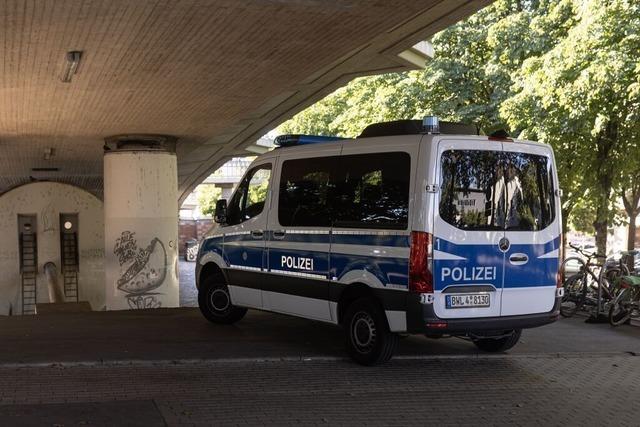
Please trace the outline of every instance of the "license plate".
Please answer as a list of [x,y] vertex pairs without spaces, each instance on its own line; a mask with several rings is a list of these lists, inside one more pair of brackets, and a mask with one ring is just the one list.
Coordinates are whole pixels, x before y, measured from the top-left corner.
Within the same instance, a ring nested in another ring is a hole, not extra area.
[[447,309],[462,308],[490,307],[490,298],[489,294],[461,294],[459,295],[446,295],[445,299],[446,307]]

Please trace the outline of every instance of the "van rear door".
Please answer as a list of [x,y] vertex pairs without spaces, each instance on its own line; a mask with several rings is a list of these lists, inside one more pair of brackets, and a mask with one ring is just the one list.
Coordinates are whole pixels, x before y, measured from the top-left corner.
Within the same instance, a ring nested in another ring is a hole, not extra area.
[[503,275],[505,254],[499,245],[504,244],[504,166],[503,143],[499,141],[450,139],[444,138],[438,144],[436,172],[440,190],[435,197],[433,246],[434,306],[436,315],[445,318],[496,317],[501,315]]
[[547,146],[535,144],[504,142],[503,147],[505,159],[505,189],[506,193],[505,206],[505,240],[508,245],[505,254],[505,263],[501,310],[503,316],[550,312],[555,302],[556,286],[561,228],[560,213],[555,188],[556,178],[552,152]]

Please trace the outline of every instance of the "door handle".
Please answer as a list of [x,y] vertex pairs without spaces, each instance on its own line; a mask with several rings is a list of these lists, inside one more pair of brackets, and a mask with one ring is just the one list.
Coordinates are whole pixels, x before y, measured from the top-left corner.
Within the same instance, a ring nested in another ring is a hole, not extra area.
[[526,254],[520,253],[514,253],[516,254],[512,254],[509,258],[510,263],[514,265],[522,265],[527,263],[528,261],[528,257]]
[[255,230],[251,231],[251,236],[255,239],[262,239],[264,235],[264,232],[261,230]]
[[280,240],[284,239],[286,233],[285,230],[277,230],[272,233],[274,239]]

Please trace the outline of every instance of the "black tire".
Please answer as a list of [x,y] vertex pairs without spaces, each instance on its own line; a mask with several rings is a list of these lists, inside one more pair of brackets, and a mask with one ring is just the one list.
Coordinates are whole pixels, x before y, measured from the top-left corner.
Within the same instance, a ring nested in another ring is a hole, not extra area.
[[204,317],[212,323],[223,324],[232,324],[242,319],[247,312],[246,308],[234,306],[232,303],[227,285],[214,275],[203,280],[198,293],[198,301],[200,310]]
[[357,363],[368,366],[385,363],[391,359],[398,343],[398,335],[390,331],[384,311],[375,299],[368,297],[358,299],[349,305],[345,314],[343,325],[345,333],[346,343],[348,353]]
[[608,317],[610,325],[614,326],[618,326],[623,324],[629,321],[631,317],[631,310],[629,310],[629,305],[631,298],[630,292],[626,289],[622,289],[620,292],[611,304]]
[[518,329],[519,330],[513,330],[510,335],[500,338],[495,339],[493,338],[489,338],[473,339],[474,344],[481,350],[488,352],[503,352],[508,350],[514,347],[518,342],[521,336],[522,330]]
[[571,276],[565,280],[563,285],[564,291],[564,295],[562,298],[560,308],[560,314],[566,318],[572,317],[582,306],[585,302],[587,293],[586,278],[584,274],[580,273]]

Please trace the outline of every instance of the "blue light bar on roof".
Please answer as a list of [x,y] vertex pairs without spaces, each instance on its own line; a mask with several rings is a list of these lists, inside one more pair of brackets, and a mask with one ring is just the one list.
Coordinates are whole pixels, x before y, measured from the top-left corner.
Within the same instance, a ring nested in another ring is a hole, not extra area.
[[319,143],[332,142],[345,139],[340,137],[332,136],[303,135],[303,134],[286,134],[275,137],[274,143],[276,146],[285,147],[312,144]]

